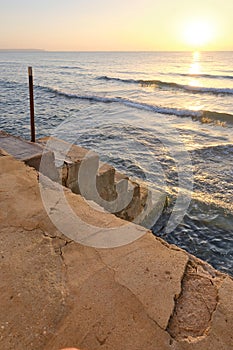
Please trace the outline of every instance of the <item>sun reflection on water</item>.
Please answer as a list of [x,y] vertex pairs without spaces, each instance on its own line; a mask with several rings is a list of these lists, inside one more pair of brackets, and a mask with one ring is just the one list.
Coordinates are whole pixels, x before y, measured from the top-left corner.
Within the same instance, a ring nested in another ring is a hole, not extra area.
[[[188,85],[191,87],[199,87],[203,85],[201,84],[200,83],[200,79],[198,79],[198,77],[202,72],[200,61],[200,59],[201,55],[199,51],[194,51],[192,55],[192,60],[190,64],[188,72],[189,76]],[[203,105],[201,105],[200,101],[195,101],[194,105],[193,103],[192,103],[187,106],[188,108],[192,110],[197,111],[201,110],[203,107]]]
[[197,76],[201,74],[200,56],[200,52],[196,51],[194,52],[193,53],[192,60],[191,64],[189,68],[190,79],[188,83],[190,86],[194,86],[195,87],[200,86],[200,83],[197,78],[194,77]]

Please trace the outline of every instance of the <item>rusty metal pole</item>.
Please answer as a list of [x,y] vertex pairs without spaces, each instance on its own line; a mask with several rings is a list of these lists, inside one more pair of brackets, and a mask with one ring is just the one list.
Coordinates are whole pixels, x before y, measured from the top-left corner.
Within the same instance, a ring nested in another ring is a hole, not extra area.
[[32,67],[28,67],[29,86],[30,106],[30,114],[31,132],[31,142],[35,142],[35,128],[34,111],[34,103],[33,86],[33,80]]

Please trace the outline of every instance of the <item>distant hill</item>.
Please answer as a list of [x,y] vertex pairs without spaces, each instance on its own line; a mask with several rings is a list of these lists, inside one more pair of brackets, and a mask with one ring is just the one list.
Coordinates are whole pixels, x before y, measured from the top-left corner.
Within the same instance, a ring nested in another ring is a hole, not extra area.
[[47,50],[41,49],[0,49],[0,52],[43,52]]

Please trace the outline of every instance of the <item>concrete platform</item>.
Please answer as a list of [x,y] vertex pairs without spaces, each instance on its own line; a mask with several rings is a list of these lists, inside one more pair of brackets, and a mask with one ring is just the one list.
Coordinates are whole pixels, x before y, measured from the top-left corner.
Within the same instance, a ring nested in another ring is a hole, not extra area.
[[30,142],[6,133],[0,130],[0,149],[11,155],[16,159],[22,161],[26,164],[34,168],[39,172],[41,161],[42,155],[43,153],[43,157],[45,166],[43,167],[44,171],[43,170],[44,175],[48,176],[55,181],[59,177],[55,167],[54,162],[54,156],[53,152],[49,151],[48,150],[44,152],[44,148],[39,144]]
[[37,144],[35,143],[29,142],[20,138],[6,133],[2,131],[0,131],[0,148],[4,149],[15,158],[23,161],[33,156],[41,154],[43,152],[43,148]]
[[[233,350],[233,280],[175,246],[169,245],[146,230],[144,236],[129,244],[116,248],[98,249],[82,245],[69,238],[74,229],[79,231],[88,229],[84,227],[73,227],[70,219],[58,199],[57,184],[52,188],[48,189],[54,202],[50,209],[50,214],[59,216],[62,222],[66,222],[69,236],[65,236],[58,228],[53,225],[41,199],[37,171],[10,156],[0,156],[0,257],[1,261],[0,276],[0,350],[57,350],[69,347],[75,347],[85,350]],[[113,226],[118,230],[126,223],[112,214],[98,212],[89,206],[83,198],[65,188],[67,201],[76,215],[89,225],[96,226],[96,233]],[[129,224],[131,235],[143,229],[140,226]]]

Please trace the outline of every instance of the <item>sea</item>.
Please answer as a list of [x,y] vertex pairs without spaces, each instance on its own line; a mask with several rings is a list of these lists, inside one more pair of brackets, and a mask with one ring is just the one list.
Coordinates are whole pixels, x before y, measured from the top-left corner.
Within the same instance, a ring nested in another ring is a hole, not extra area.
[[233,86],[233,52],[90,52],[0,51],[0,128],[9,133],[30,139],[30,127],[27,67],[33,66],[36,131],[36,137],[56,136],[95,151],[99,154],[102,161],[106,161],[122,172],[145,183],[154,191],[159,190],[166,191],[168,200],[158,220],[151,224],[153,233],[170,243],[177,245],[194,255],[206,261],[223,272],[233,275]]

